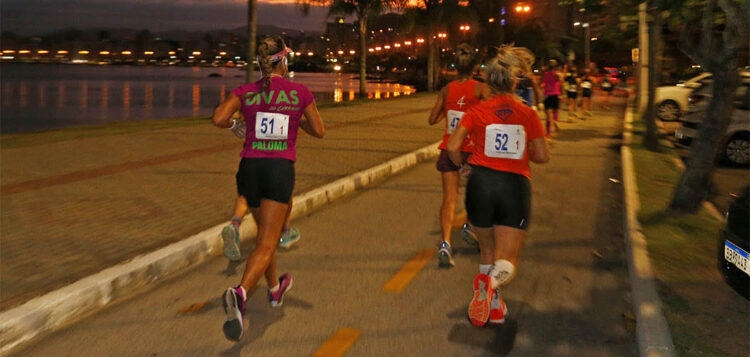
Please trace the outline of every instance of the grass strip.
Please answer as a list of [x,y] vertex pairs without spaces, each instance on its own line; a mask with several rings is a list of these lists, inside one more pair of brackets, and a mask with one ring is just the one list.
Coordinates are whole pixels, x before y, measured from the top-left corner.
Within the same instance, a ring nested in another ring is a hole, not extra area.
[[666,213],[673,193],[682,173],[672,160],[677,156],[665,142],[663,152],[651,152],[642,144],[643,140],[644,125],[641,120],[634,123],[634,141],[631,146],[641,205],[639,215],[639,219],[648,242],[648,251],[659,283],[660,295],[663,301],[665,314],[671,329],[678,356],[728,356],[728,352],[719,350],[713,338],[712,326],[705,326],[694,317],[704,311],[697,311],[688,301],[688,297],[680,292],[681,287],[712,283],[704,272],[716,269],[717,255],[717,240],[722,224],[714,218],[704,209],[696,214],[676,217]]

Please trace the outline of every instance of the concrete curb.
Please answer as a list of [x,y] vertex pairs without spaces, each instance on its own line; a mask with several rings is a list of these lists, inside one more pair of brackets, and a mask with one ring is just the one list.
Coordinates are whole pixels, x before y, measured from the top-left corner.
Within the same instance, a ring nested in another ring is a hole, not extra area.
[[625,198],[624,202],[626,245],[629,273],[631,283],[633,306],[636,318],[636,333],[640,357],[667,357],[676,356],[671,334],[666,319],[663,314],[661,301],[657,291],[654,274],[648,253],[646,240],[637,217],[640,206],[636,177],[630,147],[632,140],[632,108],[628,106],[625,118],[623,142],[621,149],[624,192]]
[[[166,277],[192,267],[221,252],[222,245],[220,233],[226,222],[151,253],[135,257],[129,261],[104,270],[62,288],[33,299],[22,305],[7,311],[0,313],[0,354],[7,354],[14,349],[49,331],[55,330],[95,312],[113,301],[145,288]],[[294,197],[292,218],[298,218],[367,186],[383,180],[390,176],[438,155],[438,142],[388,161],[382,164],[351,175]],[[248,240],[255,236],[257,229],[252,219],[248,219],[242,223],[242,240]]]

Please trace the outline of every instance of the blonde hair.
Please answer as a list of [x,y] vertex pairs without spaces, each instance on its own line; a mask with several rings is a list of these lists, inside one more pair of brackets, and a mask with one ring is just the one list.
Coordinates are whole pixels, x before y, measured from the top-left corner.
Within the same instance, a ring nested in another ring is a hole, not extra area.
[[455,52],[456,68],[460,75],[468,75],[472,73],[478,61],[477,50],[469,44],[461,43],[463,44],[458,45]]
[[531,67],[535,61],[533,53],[527,49],[522,47],[514,47],[512,45],[502,45],[497,50],[497,55],[488,62],[485,70],[487,83],[491,88],[500,93],[511,93],[514,89],[514,85],[519,77],[525,76],[531,72]]
[[263,38],[257,46],[258,62],[264,80],[263,85],[263,91],[266,91],[270,87],[271,81],[271,74],[276,64],[281,61],[271,62],[270,56],[279,52],[286,48],[286,45],[284,41],[280,36],[275,35],[273,36],[267,36]]

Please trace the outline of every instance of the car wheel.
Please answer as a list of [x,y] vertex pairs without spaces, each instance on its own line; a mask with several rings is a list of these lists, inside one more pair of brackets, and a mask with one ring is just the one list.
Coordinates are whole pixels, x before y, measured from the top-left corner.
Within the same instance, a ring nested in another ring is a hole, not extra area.
[[657,106],[656,114],[659,119],[663,121],[676,121],[679,119],[681,112],[679,107],[677,103],[673,101],[664,101]]
[[750,161],[750,135],[747,133],[740,133],[734,135],[727,143],[725,150],[725,157],[731,162],[738,165],[747,165]]

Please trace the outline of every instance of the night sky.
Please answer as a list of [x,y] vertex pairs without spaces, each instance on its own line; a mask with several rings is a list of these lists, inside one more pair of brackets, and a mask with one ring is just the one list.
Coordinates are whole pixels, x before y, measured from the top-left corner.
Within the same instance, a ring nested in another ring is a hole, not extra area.
[[[87,28],[119,28],[148,29],[152,31],[185,30],[192,31],[236,28],[246,24],[246,0],[0,0],[0,25],[3,31],[10,31],[25,35],[37,35],[68,27]],[[258,0],[258,22],[262,25],[274,25],[284,28],[323,32],[327,12],[327,8],[316,8],[307,16],[303,16],[295,4],[295,0]]]

